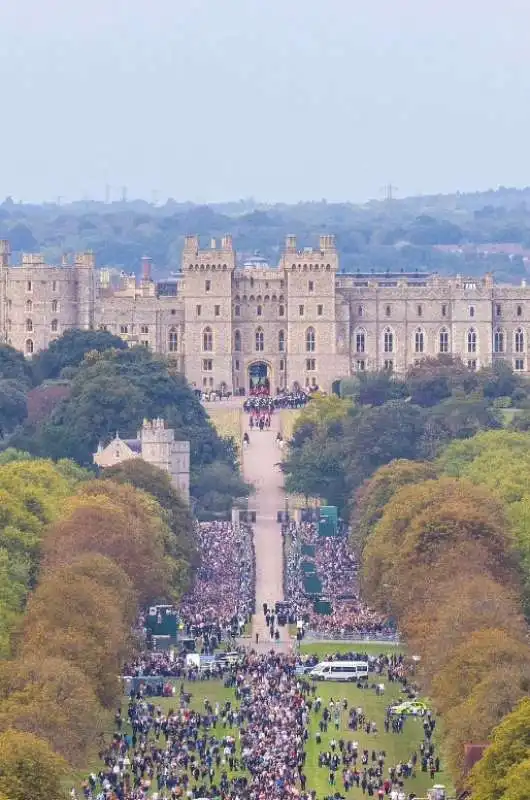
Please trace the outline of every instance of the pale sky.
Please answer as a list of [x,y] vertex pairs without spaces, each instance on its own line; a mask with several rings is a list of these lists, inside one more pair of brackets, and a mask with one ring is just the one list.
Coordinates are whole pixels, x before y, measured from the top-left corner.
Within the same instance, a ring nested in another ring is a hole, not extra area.
[[104,198],[107,183],[116,199],[122,185],[128,186],[128,196],[211,202],[252,196],[261,201],[340,200],[362,201],[381,196],[381,188],[390,181],[398,187],[398,195],[530,185],[530,0],[277,0],[0,0],[0,94],[2,105],[0,135],[0,198],[10,194],[20,200]]

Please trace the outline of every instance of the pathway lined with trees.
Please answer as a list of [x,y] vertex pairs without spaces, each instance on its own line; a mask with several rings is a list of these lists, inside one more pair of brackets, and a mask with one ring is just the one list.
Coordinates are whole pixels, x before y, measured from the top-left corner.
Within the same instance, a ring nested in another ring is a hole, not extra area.
[[[275,602],[283,600],[283,553],[281,528],[277,521],[277,512],[285,508],[285,497],[282,474],[278,465],[281,457],[276,440],[280,427],[279,414],[272,414],[270,428],[262,431],[256,430],[250,433],[250,443],[243,451],[243,473],[245,480],[255,486],[255,491],[249,500],[249,510],[256,511],[256,522],[254,526],[255,555],[256,559],[256,606],[252,629],[252,643],[255,648],[257,634],[259,650],[271,649],[271,639],[263,611],[263,604],[267,603],[269,607],[274,606]],[[281,639],[274,646],[284,651],[290,649],[290,641],[287,627],[278,628]],[[243,414],[242,419],[243,431],[248,430],[248,416]]]

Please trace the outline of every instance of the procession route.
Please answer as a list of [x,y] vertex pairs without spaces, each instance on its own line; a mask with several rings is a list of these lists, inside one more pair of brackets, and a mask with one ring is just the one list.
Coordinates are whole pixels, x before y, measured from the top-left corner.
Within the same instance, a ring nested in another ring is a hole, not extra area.
[[[242,413],[242,422],[243,430],[249,433],[250,443],[243,451],[243,472],[245,480],[255,486],[255,491],[249,498],[249,511],[256,511],[256,522],[253,526],[256,563],[256,612],[253,618],[250,646],[264,653],[272,648],[285,652],[291,651],[291,643],[288,626],[279,627],[280,637],[279,643],[272,642],[263,612],[263,603],[273,607],[275,602],[283,600],[283,553],[281,527],[277,520],[277,512],[285,509],[285,493],[283,487],[283,476],[279,466],[281,452],[276,441],[276,436],[280,429],[279,412],[272,414],[270,429],[261,431],[255,429],[251,431],[248,426],[248,414]],[[259,642],[256,646],[256,634],[259,634]]]

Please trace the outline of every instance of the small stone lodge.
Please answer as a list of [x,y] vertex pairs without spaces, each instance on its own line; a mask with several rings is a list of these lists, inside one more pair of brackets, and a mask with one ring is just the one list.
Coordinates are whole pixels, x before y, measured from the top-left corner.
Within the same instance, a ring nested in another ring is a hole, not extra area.
[[169,473],[173,486],[181,492],[185,499],[189,502],[190,466],[190,441],[176,441],[174,430],[166,427],[163,419],[158,418],[153,420],[145,419],[136,439],[121,439],[118,432],[112,441],[105,446],[100,442],[96,453],[92,456],[94,463],[102,469],[110,467],[134,458],[141,458],[156,467]]

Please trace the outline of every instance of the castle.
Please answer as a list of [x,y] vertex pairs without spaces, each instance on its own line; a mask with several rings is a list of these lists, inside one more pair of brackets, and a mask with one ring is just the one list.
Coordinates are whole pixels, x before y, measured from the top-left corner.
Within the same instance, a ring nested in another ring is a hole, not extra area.
[[118,433],[112,441],[105,446],[100,443],[96,452],[93,456],[94,463],[101,468],[111,467],[130,459],[141,458],[156,467],[169,473],[173,484],[189,502],[190,466],[190,443],[186,441],[175,441],[174,430],[166,427],[163,419],[155,419],[151,421],[145,419],[136,439],[121,439]]
[[173,283],[152,280],[149,258],[143,260],[141,280],[124,275],[120,289],[110,289],[88,252],[58,266],[48,266],[39,255],[23,255],[21,265],[10,266],[8,242],[0,241],[0,336],[30,357],[70,327],[110,330],[132,345],[140,344],[172,358],[194,388],[247,392],[254,383],[267,381],[273,393],[277,387],[318,386],[329,392],[334,381],[363,370],[386,369],[401,373],[424,357],[444,353],[458,355],[472,370],[498,359],[507,359],[517,372],[528,373],[528,328],[530,321],[530,287],[496,284],[490,273],[481,278],[445,277],[426,273],[341,273],[334,236],[322,235],[316,248],[299,248],[295,236],[288,236],[277,267],[258,256],[239,262],[230,235],[201,249],[197,236],[185,236],[181,273]]

